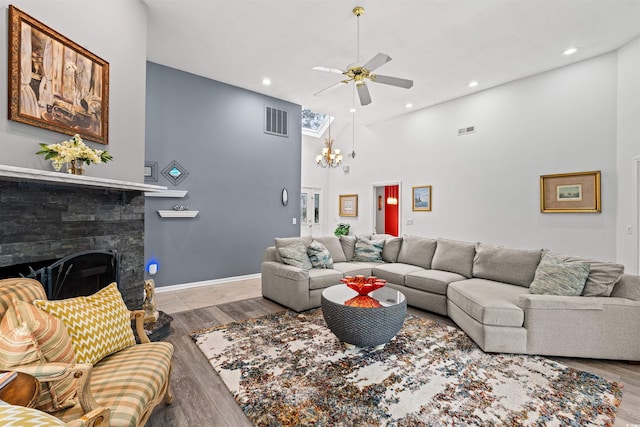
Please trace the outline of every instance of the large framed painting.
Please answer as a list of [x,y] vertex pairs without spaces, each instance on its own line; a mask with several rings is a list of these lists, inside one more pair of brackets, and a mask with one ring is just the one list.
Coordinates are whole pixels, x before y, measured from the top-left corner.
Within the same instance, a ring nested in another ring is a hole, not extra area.
[[556,213],[561,212],[574,213],[578,212],[593,213],[601,212],[601,171],[590,171],[588,172],[566,173],[560,174],[546,175],[540,176],[540,194],[541,212],[546,213]]
[[79,134],[82,138],[104,144],[108,144],[109,75],[109,63],[13,6],[9,6],[9,119],[23,123],[70,135]]
[[347,195],[339,195],[339,216],[344,217],[357,217],[358,213],[358,194],[349,194]]
[[432,209],[431,198],[432,188],[429,184],[424,186],[416,186],[412,187],[412,211],[431,211]]

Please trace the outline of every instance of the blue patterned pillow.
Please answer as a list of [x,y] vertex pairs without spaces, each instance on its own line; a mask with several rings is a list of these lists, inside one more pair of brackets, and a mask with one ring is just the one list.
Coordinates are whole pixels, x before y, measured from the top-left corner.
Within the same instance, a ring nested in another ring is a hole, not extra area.
[[307,252],[308,256],[313,268],[333,268],[333,260],[331,255],[328,249],[321,243],[315,240],[314,239],[307,248]]
[[546,254],[540,262],[535,272],[534,279],[529,288],[529,292],[533,294],[557,295],[566,296],[580,296],[583,290],[590,271],[590,265],[585,262],[564,262],[562,259]]
[[312,265],[307,254],[307,249],[305,245],[301,242],[297,242],[290,245],[283,247],[279,248],[278,250],[282,259],[285,264],[307,270],[311,269]]
[[365,238],[357,237],[354,254],[353,261],[370,262],[384,262],[382,258],[382,253],[384,245],[384,240],[377,241],[373,241]]

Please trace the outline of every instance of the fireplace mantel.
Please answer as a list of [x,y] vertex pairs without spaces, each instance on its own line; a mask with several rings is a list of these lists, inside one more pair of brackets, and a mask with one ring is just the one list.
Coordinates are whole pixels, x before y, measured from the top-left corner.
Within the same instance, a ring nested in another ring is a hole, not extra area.
[[76,175],[18,167],[4,165],[0,165],[0,179],[4,180],[19,181],[27,181],[89,187],[126,190],[134,190],[148,192],[165,191],[168,187],[124,181],[93,177],[81,175]]

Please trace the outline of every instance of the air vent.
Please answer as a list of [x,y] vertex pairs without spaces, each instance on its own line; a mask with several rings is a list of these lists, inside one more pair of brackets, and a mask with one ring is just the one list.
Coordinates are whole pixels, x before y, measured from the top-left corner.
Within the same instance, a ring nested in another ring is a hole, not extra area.
[[464,135],[470,133],[474,133],[475,131],[475,126],[469,126],[471,127],[466,127],[458,129],[458,136]]
[[285,137],[288,137],[288,128],[287,111],[281,110],[267,106],[265,109],[265,128],[264,132],[268,134]]

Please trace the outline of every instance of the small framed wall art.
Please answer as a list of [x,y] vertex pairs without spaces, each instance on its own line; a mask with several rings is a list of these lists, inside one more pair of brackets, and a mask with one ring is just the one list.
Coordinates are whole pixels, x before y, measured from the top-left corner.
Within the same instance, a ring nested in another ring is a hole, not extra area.
[[358,214],[358,194],[349,194],[347,195],[339,195],[339,216],[346,217],[356,217]]
[[82,138],[108,145],[109,90],[109,63],[29,15],[10,5],[9,10],[9,119],[15,121],[69,135],[79,134]]
[[432,186],[429,185],[425,186],[416,186],[412,187],[412,211],[431,211],[432,209],[431,197],[432,193]]
[[597,213],[601,212],[601,171],[589,171],[587,172],[566,173],[560,174],[544,175],[540,177],[540,196],[541,212],[546,213]]

